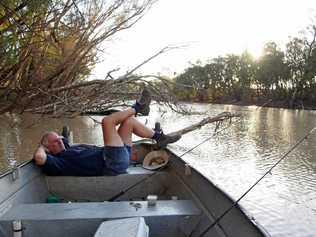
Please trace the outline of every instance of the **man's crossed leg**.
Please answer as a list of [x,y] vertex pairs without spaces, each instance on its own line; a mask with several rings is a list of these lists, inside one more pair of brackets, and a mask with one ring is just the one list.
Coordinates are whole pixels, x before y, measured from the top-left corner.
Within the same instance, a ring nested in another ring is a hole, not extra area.
[[140,113],[148,115],[150,110],[149,108],[151,100],[149,91],[145,88],[142,93],[140,99],[130,108],[126,110],[117,112],[103,118],[102,123],[103,138],[105,147],[105,168],[116,173],[125,173],[131,157],[132,135],[133,133],[138,136],[144,138],[148,138],[156,140],[158,147],[164,147],[168,144],[178,141],[181,137],[180,135],[169,136],[164,134],[160,131],[155,131],[152,129],[147,127],[137,120],[136,120],[134,116]]

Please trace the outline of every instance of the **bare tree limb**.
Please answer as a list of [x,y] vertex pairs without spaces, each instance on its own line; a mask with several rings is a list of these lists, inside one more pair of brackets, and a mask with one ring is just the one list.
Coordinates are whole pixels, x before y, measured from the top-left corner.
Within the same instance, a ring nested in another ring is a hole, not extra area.
[[205,125],[211,123],[217,122],[221,122],[225,120],[230,120],[235,117],[239,117],[241,116],[237,114],[233,114],[229,112],[223,112],[214,117],[209,117],[205,118],[199,122],[184,128],[174,132],[170,133],[170,135],[179,134],[179,135],[183,135],[190,132],[200,128]]

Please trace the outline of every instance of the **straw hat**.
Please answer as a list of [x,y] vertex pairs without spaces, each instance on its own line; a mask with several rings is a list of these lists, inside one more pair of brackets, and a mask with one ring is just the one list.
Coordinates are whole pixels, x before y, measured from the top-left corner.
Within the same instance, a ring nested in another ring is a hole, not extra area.
[[159,169],[159,168],[164,166],[168,163],[169,159],[167,152],[164,150],[156,150],[158,151],[153,151],[148,153],[144,159],[143,164],[143,168],[150,170],[154,170]]

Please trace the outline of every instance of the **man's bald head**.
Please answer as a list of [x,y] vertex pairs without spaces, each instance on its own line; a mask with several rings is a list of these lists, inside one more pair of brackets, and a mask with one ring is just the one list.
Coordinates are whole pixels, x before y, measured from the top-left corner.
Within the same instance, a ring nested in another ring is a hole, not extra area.
[[57,154],[65,150],[65,147],[61,136],[60,136],[55,132],[51,131],[46,133],[42,136],[41,141],[40,143],[46,148],[48,152],[54,155],[55,154]]

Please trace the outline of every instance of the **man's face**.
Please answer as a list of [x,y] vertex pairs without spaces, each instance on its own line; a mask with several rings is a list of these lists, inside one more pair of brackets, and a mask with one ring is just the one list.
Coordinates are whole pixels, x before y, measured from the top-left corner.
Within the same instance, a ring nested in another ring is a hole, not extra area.
[[65,150],[65,148],[64,144],[62,140],[62,137],[55,133],[51,133],[47,138],[47,144],[46,148],[48,149],[49,153],[53,154],[54,155],[59,153]]

